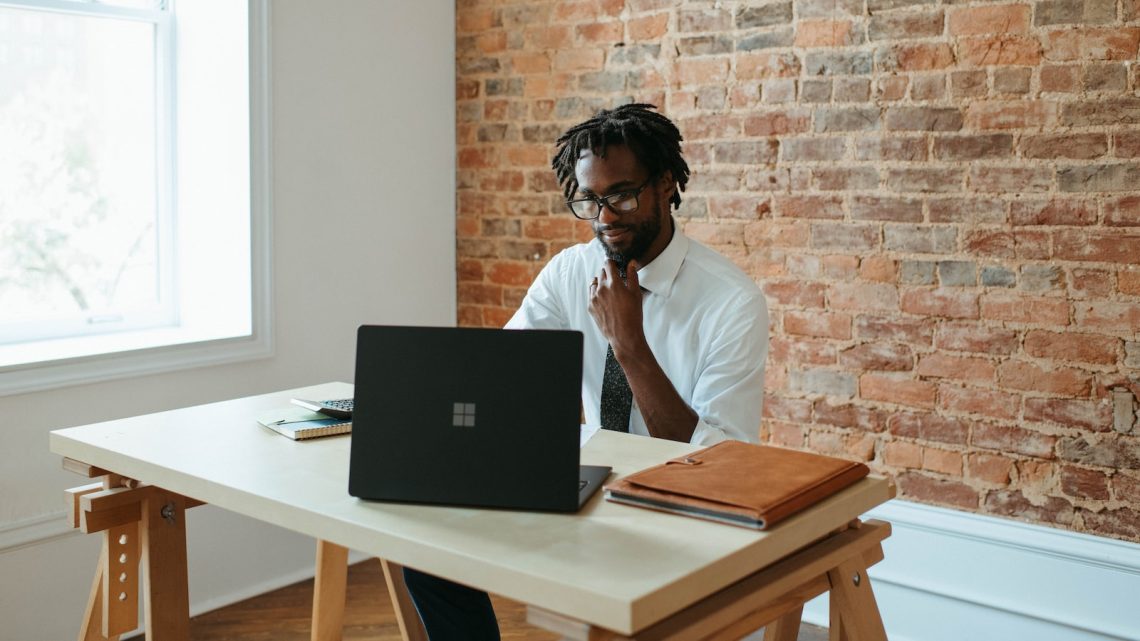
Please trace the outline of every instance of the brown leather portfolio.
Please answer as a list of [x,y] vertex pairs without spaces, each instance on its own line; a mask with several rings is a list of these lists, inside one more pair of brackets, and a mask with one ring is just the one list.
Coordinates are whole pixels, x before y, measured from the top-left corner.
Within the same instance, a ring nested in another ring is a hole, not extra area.
[[866,476],[870,470],[864,464],[817,454],[735,441],[726,441],[629,475],[604,487],[607,500],[676,513],[757,529],[764,529],[794,513],[815,504]]

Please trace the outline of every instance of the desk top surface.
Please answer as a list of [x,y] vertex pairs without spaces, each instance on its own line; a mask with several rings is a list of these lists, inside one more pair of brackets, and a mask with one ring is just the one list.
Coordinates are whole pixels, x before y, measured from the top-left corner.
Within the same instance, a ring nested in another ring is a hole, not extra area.
[[[350,438],[345,435],[295,442],[258,425],[255,415],[288,405],[290,398],[351,398],[352,386],[341,382],[321,385],[55,431],[50,442],[52,452],[258,519],[627,634],[632,633],[780,559],[892,497],[893,488],[886,479],[870,477],[765,532],[761,532],[606,502],[598,492],[577,515],[373,502],[352,498],[347,491]],[[581,463],[613,466],[616,478],[698,448],[687,444],[603,431],[594,436],[582,450]]]

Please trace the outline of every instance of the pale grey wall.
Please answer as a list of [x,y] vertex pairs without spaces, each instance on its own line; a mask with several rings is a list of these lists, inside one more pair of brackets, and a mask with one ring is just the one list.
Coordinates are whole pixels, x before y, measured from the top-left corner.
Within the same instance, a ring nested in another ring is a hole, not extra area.
[[[275,357],[261,360],[0,398],[0,543],[55,529],[36,520],[62,512],[62,490],[84,480],[60,470],[60,458],[47,450],[49,430],[331,380],[352,380],[355,326],[364,323],[453,324],[455,316],[454,193],[454,3],[411,0],[317,2],[310,0],[274,0],[271,4],[274,187],[272,211]],[[15,548],[0,544],[0,640],[27,641],[75,638],[96,561],[98,537],[69,534]],[[192,510],[189,521],[192,609],[212,606],[299,578],[312,570],[312,541],[209,507]]]

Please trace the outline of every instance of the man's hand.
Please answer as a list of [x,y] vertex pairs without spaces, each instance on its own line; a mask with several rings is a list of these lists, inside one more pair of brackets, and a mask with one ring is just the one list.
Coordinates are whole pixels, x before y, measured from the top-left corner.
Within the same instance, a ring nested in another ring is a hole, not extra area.
[[612,260],[607,260],[600,273],[591,283],[589,290],[589,312],[612,347],[620,363],[643,348],[647,348],[643,328],[642,303],[643,294],[637,276],[638,263],[630,260],[625,281],[620,276],[617,264]]
[[651,350],[644,334],[642,304],[643,295],[637,275],[638,264],[631,260],[627,267],[627,276],[625,280],[620,277],[616,263],[610,259],[590,285],[589,311],[614,350],[614,355],[625,372],[630,387],[650,434],[655,437],[690,442],[699,417],[681,398],[663,371]]

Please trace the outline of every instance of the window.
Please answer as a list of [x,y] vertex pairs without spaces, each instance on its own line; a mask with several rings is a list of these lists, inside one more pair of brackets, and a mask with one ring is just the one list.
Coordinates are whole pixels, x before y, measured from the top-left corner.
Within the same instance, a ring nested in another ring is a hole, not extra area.
[[0,0],[0,169],[0,393],[38,389],[64,383],[270,354],[267,291],[265,223],[267,197],[265,1],[177,0]]

